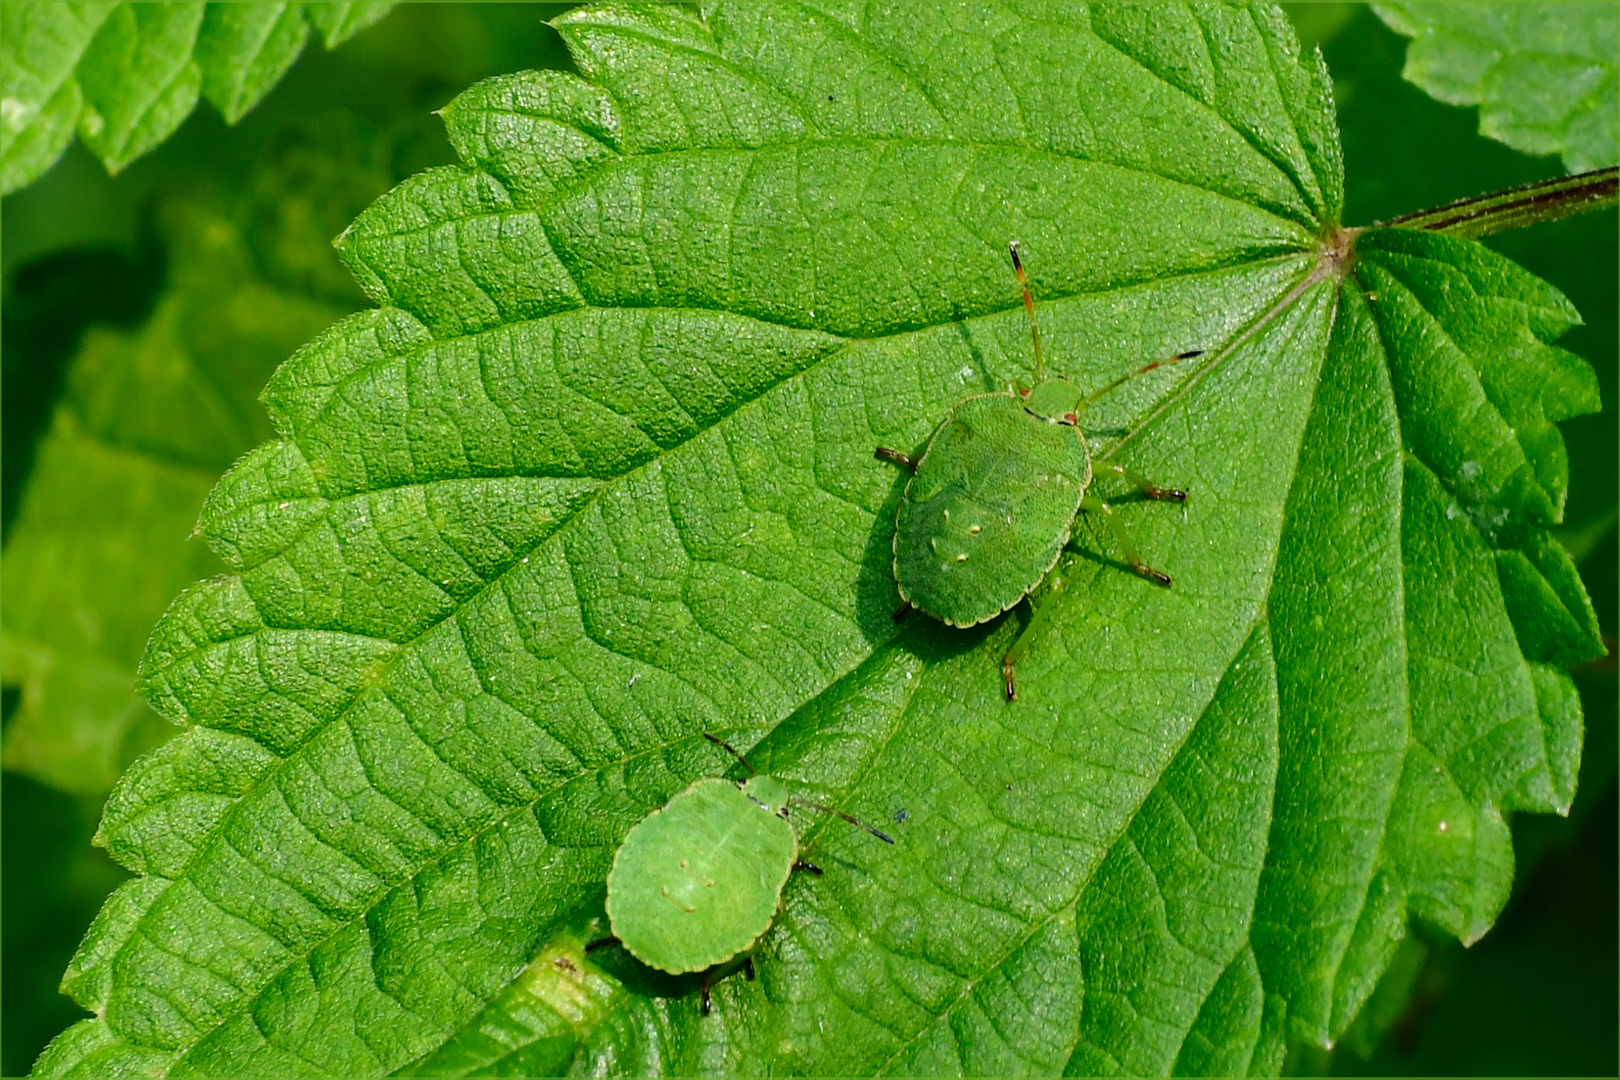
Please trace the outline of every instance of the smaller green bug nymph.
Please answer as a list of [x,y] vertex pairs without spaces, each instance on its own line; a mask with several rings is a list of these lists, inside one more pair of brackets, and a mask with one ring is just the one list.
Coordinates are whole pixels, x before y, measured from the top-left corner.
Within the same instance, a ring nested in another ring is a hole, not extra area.
[[773,923],[784,886],[795,867],[820,875],[821,870],[799,860],[799,837],[787,817],[790,804],[834,813],[892,845],[893,839],[843,812],[793,797],[781,779],[756,773],[742,756],[714,735],[704,736],[736,757],[751,776],[741,783],[717,777],[699,780],[631,828],[617,852],[607,880],[607,912],[614,937],[590,945],[592,949],[617,942],[644,964],[674,974],[705,971],[700,1004],[705,1015],[710,1011],[710,989],[714,982],[740,965],[753,977],[751,950]]
[[[1035,359],[1035,387],[969,397],[958,404],[933,432],[922,456],[915,460],[896,450],[879,447],[875,455],[913,471],[898,510],[893,548],[895,573],[903,605],[897,619],[913,607],[954,627],[970,627],[1003,614],[1047,580],[1072,536],[1073,521],[1081,510],[1096,512],[1107,522],[1131,569],[1151,581],[1169,588],[1169,576],[1146,565],[1110,505],[1086,491],[1093,480],[1093,463],[1078,419],[1085,408],[1133,378],[1166,364],[1202,354],[1195,350],[1149,364],[1088,395],[1070,380],[1047,378],[1032,296],[1015,241],[1008,246],[1030,324]],[[1049,606],[1039,608],[1002,660],[1006,701],[1016,699],[1014,666],[1026,651]],[[1159,487],[1115,461],[1100,458],[1096,465],[1133,483],[1147,498],[1183,502],[1185,492]]]

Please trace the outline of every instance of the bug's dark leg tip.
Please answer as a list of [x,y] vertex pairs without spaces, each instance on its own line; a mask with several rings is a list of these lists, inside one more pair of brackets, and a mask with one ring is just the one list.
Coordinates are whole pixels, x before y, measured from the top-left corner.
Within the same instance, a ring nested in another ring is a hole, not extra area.
[[604,948],[616,946],[620,944],[619,940],[615,937],[611,936],[586,944],[584,952],[589,953]]
[[913,472],[917,470],[917,462],[906,454],[886,447],[877,447],[874,452],[874,457],[880,460],[885,460],[901,466]]
[[823,872],[817,865],[804,861],[799,861],[794,864],[794,869],[807,871],[818,877],[823,876]]
[[1172,580],[1169,575],[1145,566],[1138,568],[1138,572],[1148,579],[1161,586],[1167,588],[1172,587]]

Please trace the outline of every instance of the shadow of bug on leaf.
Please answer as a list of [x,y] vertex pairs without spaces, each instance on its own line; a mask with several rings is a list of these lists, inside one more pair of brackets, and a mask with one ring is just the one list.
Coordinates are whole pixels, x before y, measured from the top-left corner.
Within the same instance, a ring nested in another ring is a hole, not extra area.
[[776,917],[782,891],[795,868],[821,876],[821,869],[800,859],[799,835],[787,817],[790,805],[832,813],[891,845],[893,838],[841,811],[792,796],[784,780],[757,773],[736,750],[711,734],[704,737],[736,758],[750,774],[743,782],[717,777],[700,779],[632,828],[617,851],[607,881],[606,908],[613,936],[589,944],[587,951],[618,945],[649,967],[674,975],[702,972],[701,1010],[709,1014],[711,986],[740,967],[751,980],[754,976],[752,951]]
[[1087,407],[1135,378],[1168,364],[1202,355],[1202,349],[1181,353],[1130,372],[1089,395],[1068,379],[1046,376],[1039,326],[1016,240],[1008,248],[1029,320],[1035,356],[1035,387],[1016,384],[1007,391],[973,396],[958,403],[933,432],[922,455],[915,460],[900,451],[878,446],[874,455],[912,472],[899,505],[893,542],[893,568],[903,605],[895,614],[897,622],[914,608],[953,627],[972,627],[995,618],[1028,597],[1033,614],[1002,660],[1006,701],[1016,700],[1014,669],[1048,619],[1063,583],[1056,581],[1038,599],[1032,595],[1047,580],[1072,537],[1075,518],[1082,510],[1096,513],[1108,525],[1130,568],[1150,581],[1169,588],[1171,577],[1147,565],[1109,503],[1088,492],[1096,466],[1123,478],[1149,499],[1184,502],[1185,491],[1161,487],[1106,456],[1093,462],[1079,418]]

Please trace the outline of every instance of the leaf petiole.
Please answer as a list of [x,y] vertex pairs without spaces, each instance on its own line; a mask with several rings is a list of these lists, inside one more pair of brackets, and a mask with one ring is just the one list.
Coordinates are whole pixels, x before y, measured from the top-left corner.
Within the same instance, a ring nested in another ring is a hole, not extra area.
[[1581,213],[1611,208],[1617,206],[1617,189],[1620,185],[1620,168],[1612,167],[1532,183],[1490,194],[1461,200],[1436,208],[1410,213],[1377,224],[1381,227],[1397,227],[1442,232],[1461,237],[1475,238],[1537,223],[1554,221]]

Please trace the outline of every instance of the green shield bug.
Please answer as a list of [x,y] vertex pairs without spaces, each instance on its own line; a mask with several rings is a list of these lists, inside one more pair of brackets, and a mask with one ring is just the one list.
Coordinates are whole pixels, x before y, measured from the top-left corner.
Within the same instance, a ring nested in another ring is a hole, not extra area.
[[591,944],[591,950],[617,942],[643,964],[674,974],[707,972],[702,987],[702,1013],[708,1014],[712,983],[742,965],[753,978],[751,950],[774,921],[784,886],[795,867],[820,875],[820,869],[799,860],[799,838],[788,818],[789,805],[834,813],[892,845],[892,838],[842,812],[794,797],[781,779],[756,773],[744,758],[723,741],[705,732],[705,737],[734,756],[751,775],[741,782],[715,777],[698,780],[632,828],[617,851],[607,879],[606,909],[614,937]]
[[[1125,375],[1089,396],[1067,378],[1047,378],[1032,296],[1015,241],[1008,246],[1030,324],[1035,359],[1035,386],[970,397],[957,404],[933,432],[921,457],[915,460],[896,450],[879,447],[875,455],[912,471],[897,513],[893,567],[904,604],[896,618],[915,608],[956,628],[980,624],[1010,609],[1045,582],[1072,536],[1073,523],[1080,510],[1095,512],[1106,522],[1132,570],[1161,586],[1170,587],[1171,577],[1146,565],[1112,507],[1088,491],[1095,466],[1131,482],[1149,499],[1185,501],[1185,492],[1161,487],[1106,457],[1094,463],[1078,419],[1085,408],[1133,378],[1170,363],[1201,355],[1201,350],[1185,352]],[[1016,699],[1014,666],[1025,654],[1044,613],[1040,607],[1004,657],[1002,666],[1006,701]]]

